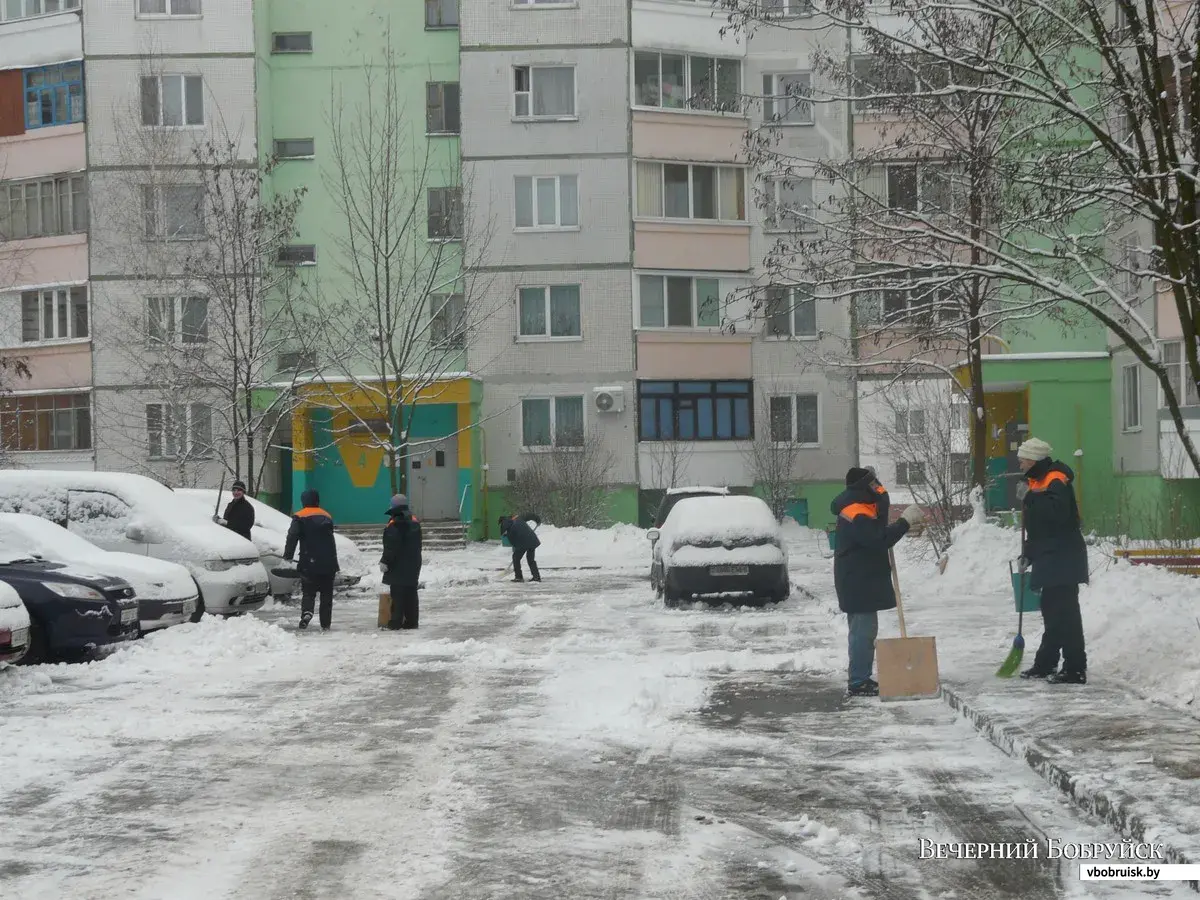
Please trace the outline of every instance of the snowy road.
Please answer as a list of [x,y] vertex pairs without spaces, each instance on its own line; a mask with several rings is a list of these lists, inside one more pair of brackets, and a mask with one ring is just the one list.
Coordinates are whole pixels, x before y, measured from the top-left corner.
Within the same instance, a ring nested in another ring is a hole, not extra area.
[[[332,633],[295,632],[293,608],[265,612],[258,618],[178,627],[97,664],[0,672],[0,809],[0,895],[27,898],[531,898],[933,898],[1193,896],[1166,886],[1080,884],[1076,863],[1065,861],[920,861],[917,841],[1120,840],[1076,812],[1027,768],[995,751],[938,701],[891,705],[842,699],[842,629],[829,602],[801,594],[771,611],[662,610],[639,572],[557,571],[540,586],[491,581],[426,591],[420,632],[378,632],[373,597],[364,592],[337,605]],[[796,580],[820,594],[827,565],[815,560]]]

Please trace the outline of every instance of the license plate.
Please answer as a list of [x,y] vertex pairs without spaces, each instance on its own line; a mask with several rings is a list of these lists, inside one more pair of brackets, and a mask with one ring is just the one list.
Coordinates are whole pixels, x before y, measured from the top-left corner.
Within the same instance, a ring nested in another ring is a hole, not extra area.
[[196,608],[196,602],[194,601],[185,601],[182,607],[181,612],[185,617],[193,615]]
[[138,608],[135,606],[132,607],[124,608],[121,611],[121,624],[127,624],[137,621],[138,617]]
[[21,628],[12,630],[11,641],[11,647],[20,647],[28,644],[29,628]]
[[725,565],[710,567],[710,574],[716,576],[743,576],[748,574],[749,570],[747,566],[742,566]]

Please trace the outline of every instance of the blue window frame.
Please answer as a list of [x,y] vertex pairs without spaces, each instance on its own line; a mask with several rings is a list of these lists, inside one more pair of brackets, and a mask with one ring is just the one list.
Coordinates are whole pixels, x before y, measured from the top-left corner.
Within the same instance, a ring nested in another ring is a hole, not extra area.
[[639,415],[639,441],[715,441],[748,440],[753,438],[753,386],[751,381],[643,381],[638,383]]
[[58,65],[27,69],[24,73],[25,103],[25,124],[28,129],[75,123],[84,121],[84,90],[82,61]]

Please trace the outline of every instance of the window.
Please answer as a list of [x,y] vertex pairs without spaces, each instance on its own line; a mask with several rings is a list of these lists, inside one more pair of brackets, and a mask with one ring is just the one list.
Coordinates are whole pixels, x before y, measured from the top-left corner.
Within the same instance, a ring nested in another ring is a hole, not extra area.
[[811,77],[809,73],[781,73],[763,75],[764,121],[782,125],[810,125],[814,123],[811,95]]
[[954,484],[966,484],[970,482],[971,476],[970,456],[966,453],[950,453],[951,473],[951,482]]
[[560,119],[576,117],[575,68],[568,66],[516,66],[514,70],[514,117],[520,119]]
[[967,214],[967,183],[960,169],[943,163],[910,163],[891,164],[875,167],[861,183],[862,190],[876,202],[890,209],[922,213],[928,215],[940,213],[961,217]]
[[568,6],[575,5],[578,0],[512,0],[513,5],[518,6],[527,6],[531,7],[541,5],[556,6]]
[[918,190],[917,169],[916,165],[890,165],[885,167],[887,183],[887,205],[889,209],[897,209],[913,211],[918,210]]
[[143,126],[157,126],[174,127],[203,125],[203,81],[200,75],[187,75],[169,74],[141,77],[141,117]]
[[803,446],[819,446],[820,440],[819,394],[801,394],[793,395],[773,396],[769,398],[769,407],[771,438],[775,444],[795,444]]
[[542,287],[522,287],[519,292],[519,335],[523,338],[572,339],[581,337],[580,285],[553,285]]
[[183,296],[179,297],[151,297],[147,299],[147,336],[151,345],[190,345],[206,343],[209,339],[208,316],[208,299],[200,296]]
[[25,181],[0,183],[0,241],[86,232],[88,227],[87,182],[84,174]]
[[883,112],[896,104],[896,96],[910,93],[915,89],[916,81],[914,73],[900,61],[888,65],[874,56],[856,57],[852,63],[852,92],[856,99],[853,103],[854,113],[859,114],[866,112]]
[[86,450],[92,448],[90,396],[85,393],[27,396],[10,396],[0,399],[0,433],[5,450],[20,452]]
[[463,231],[461,188],[428,188],[427,195],[428,214],[427,223],[427,232],[429,240],[461,240]]
[[201,14],[201,0],[138,0],[138,16],[197,16]]
[[637,162],[637,215],[641,217],[704,220],[746,221],[745,170],[741,167]]
[[522,446],[527,449],[557,447],[582,447],[584,443],[584,409],[582,396],[561,396],[552,398],[522,399]]
[[457,28],[459,24],[458,5],[458,0],[425,0],[425,28]]
[[315,157],[315,143],[313,138],[299,138],[297,139],[278,139],[273,142],[274,154],[278,159],[309,159]]
[[1200,406],[1200,393],[1195,382],[1190,376],[1188,364],[1183,351],[1182,341],[1163,342],[1162,349],[1162,361],[1167,371],[1167,377],[1172,390],[1181,406]]
[[272,53],[276,54],[293,53],[313,53],[313,37],[311,32],[293,32],[289,33],[272,33]]
[[814,218],[813,179],[804,177],[775,180],[769,184],[767,192],[767,202],[764,229],[770,231],[807,232],[815,230],[816,222]]
[[1136,364],[1122,366],[1122,395],[1123,431],[1129,431],[1140,430],[1141,426],[1140,380],[1140,366]]
[[557,176],[516,176],[515,181],[515,220],[517,229],[546,228],[577,228],[579,224],[579,213],[577,175]]
[[316,245],[288,245],[279,248],[277,262],[280,265],[300,266],[316,264]]
[[205,221],[204,212],[205,188],[200,185],[170,185],[160,186],[142,185],[142,198],[145,235],[148,239],[169,241],[203,239],[205,235]]
[[22,292],[22,342],[80,339],[89,337],[89,316],[88,291],[86,286],[76,286]]
[[24,70],[25,112],[25,126],[29,129],[80,122],[84,121],[84,99],[83,66],[81,62],[65,64]]
[[1140,241],[1135,233],[1121,238],[1118,243],[1119,260],[1116,281],[1124,299],[1136,299],[1139,293],[1140,278],[1138,274],[1141,267]]
[[201,403],[186,404],[147,404],[146,409],[146,420],[148,439],[148,454],[151,459],[204,458],[211,456],[213,439],[211,407]]
[[434,346],[446,349],[464,349],[466,345],[465,306],[465,299],[463,294],[431,294],[430,299],[430,314],[431,318],[430,339]]
[[654,108],[733,112],[739,109],[741,85],[741,60],[644,51],[637,51],[635,55],[634,70],[634,105]]
[[640,381],[638,385],[640,441],[711,441],[748,440],[753,438],[752,381]]
[[80,8],[82,0],[4,0],[0,5],[0,21],[11,21],[19,19],[62,12]]
[[458,134],[460,130],[459,84],[451,82],[444,83],[434,82],[426,82],[426,131],[430,134]]
[[304,351],[285,351],[280,353],[277,362],[278,368],[281,373],[296,372],[314,372],[318,367],[317,358],[315,353]]
[[926,484],[925,467],[925,462],[899,461],[896,464],[896,481],[897,485],[918,486]]
[[864,321],[880,321],[899,326],[910,324],[926,324],[935,317],[944,322],[953,322],[958,318],[959,308],[950,283],[940,280],[946,276],[923,273],[919,276],[905,277],[899,274],[890,279],[878,282],[878,290],[872,298],[874,308],[869,313],[864,310]]
[[781,338],[794,337],[817,337],[817,329],[815,302],[810,284],[796,286],[771,286],[766,289],[765,310],[768,336]]
[[638,275],[640,328],[664,328],[719,327],[721,323],[721,293],[719,280],[714,278],[660,275]]
[[925,411],[920,409],[912,410],[896,410],[896,434],[904,436],[925,435]]

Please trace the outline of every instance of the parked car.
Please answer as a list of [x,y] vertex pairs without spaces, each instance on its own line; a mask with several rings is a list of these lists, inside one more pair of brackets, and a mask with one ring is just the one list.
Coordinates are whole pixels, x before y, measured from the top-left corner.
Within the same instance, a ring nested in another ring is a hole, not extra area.
[[81,537],[48,520],[25,514],[0,513],[0,545],[34,557],[72,565],[75,570],[91,569],[99,573],[123,578],[134,588],[138,602],[140,629],[143,633],[188,621],[195,612],[198,601],[198,590],[188,570],[181,565],[163,560],[120,552],[105,551]]
[[650,529],[648,536],[652,543],[651,584],[668,607],[675,607],[683,599],[708,595],[745,594],[758,601],[781,602],[789,597],[790,589],[786,551],[780,526],[766,503],[757,497],[728,495],[683,498],[675,505],[661,529]]
[[205,613],[235,615],[260,608],[268,595],[270,585],[254,544],[215,523],[162,484],[141,475],[118,473],[30,470],[0,470],[0,512],[27,513],[55,522],[104,550],[129,553],[177,562],[189,571],[200,593],[193,622]]
[[38,663],[53,657],[80,655],[136,638],[138,634],[138,606],[133,587],[123,579],[77,570],[71,566],[34,558],[0,545],[0,579],[16,590],[29,614],[30,630],[27,651],[21,662],[27,664]]
[[24,656],[28,647],[30,634],[30,618],[20,596],[15,589],[5,582],[0,582],[0,666],[16,663]]
[[695,486],[672,488],[667,490],[660,504],[654,523],[654,528],[661,529],[677,503],[684,499],[692,497],[705,497],[726,496],[730,494],[728,488],[722,487],[713,487]]
[[[291,568],[283,559],[287,534],[292,520],[290,516],[258,500],[247,497],[255,512],[255,525],[250,535],[259,552],[261,561],[269,575],[272,596],[281,601],[291,596],[299,586],[299,580],[280,577],[271,571],[277,567]],[[349,587],[357,584],[366,575],[366,565],[362,554],[352,540],[340,534],[334,534],[340,569],[334,587]],[[175,493],[196,504],[211,518],[214,511],[221,516],[232,495],[213,489],[176,489]]]

